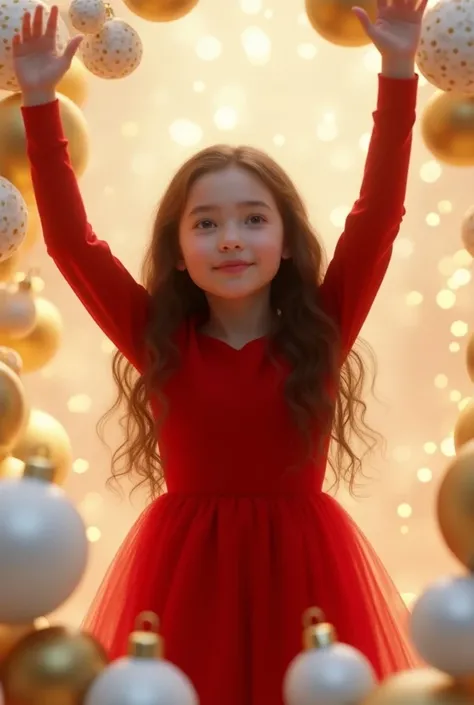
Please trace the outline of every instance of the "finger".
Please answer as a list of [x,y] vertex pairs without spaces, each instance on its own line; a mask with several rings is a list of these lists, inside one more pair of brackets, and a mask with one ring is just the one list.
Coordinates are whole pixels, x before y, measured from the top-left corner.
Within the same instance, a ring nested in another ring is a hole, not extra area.
[[20,33],[15,33],[12,39],[12,52],[14,57],[18,56],[19,50],[21,46],[22,42],[21,36]]
[[425,12],[428,2],[428,0],[420,0],[420,2],[418,2],[416,8],[419,13],[422,14]]
[[35,38],[41,37],[43,33],[43,7],[40,5],[38,5],[35,10],[33,17],[32,28],[32,36]]
[[58,26],[58,22],[59,10],[57,6],[52,6],[50,13],[47,20],[45,31],[46,36],[55,38]]
[[31,38],[31,16],[30,12],[25,12],[22,19],[21,36],[22,40],[26,42]]
[[76,35],[69,41],[63,53],[63,56],[69,67],[83,39],[83,35]]

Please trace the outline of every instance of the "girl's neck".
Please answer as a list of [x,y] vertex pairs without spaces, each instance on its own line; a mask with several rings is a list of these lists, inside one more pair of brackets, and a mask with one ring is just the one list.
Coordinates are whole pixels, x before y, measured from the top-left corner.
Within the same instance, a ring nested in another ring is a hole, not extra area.
[[203,327],[203,331],[206,335],[223,341],[235,347],[241,347],[253,340],[264,337],[269,332],[271,324],[270,293],[269,289],[242,299],[225,299],[208,296],[208,300],[210,312],[209,319]]

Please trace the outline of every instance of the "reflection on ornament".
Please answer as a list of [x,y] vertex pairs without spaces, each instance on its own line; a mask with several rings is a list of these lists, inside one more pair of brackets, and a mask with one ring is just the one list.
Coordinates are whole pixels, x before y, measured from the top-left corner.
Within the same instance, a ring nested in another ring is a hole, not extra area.
[[474,6],[472,2],[452,2],[452,0],[441,0],[428,8],[424,16],[417,58],[417,65],[420,71],[431,84],[442,91],[455,91],[459,93],[470,94],[474,93],[474,66],[472,62],[473,42],[471,32],[474,25]]
[[197,4],[199,0],[124,0],[125,4],[131,12],[145,20],[153,22],[166,22],[178,20],[191,12]]
[[[0,101],[0,173],[17,187],[26,199],[31,201],[33,197],[29,163],[26,150],[26,142],[25,131],[21,111],[21,94],[17,93],[9,96]],[[85,170],[88,159],[88,136],[86,122],[80,109],[71,100],[58,93],[61,115],[66,136],[69,142],[69,151],[72,165],[76,174],[80,176]]]
[[18,376],[6,365],[0,362],[0,452],[2,456],[7,454],[17,441],[24,429],[28,416],[28,410],[27,403],[25,398],[23,386]]
[[474,439],[474,402],[471,401],[462,409],[456,421],[454,432],[454,444],[456,452],[464,446],[465,444]]
[[0,337],[7,336],[14,338],[21,338],[31,333],[36,323],[36,307],[32,293],[31,280],[28,278],[18,284],[14,283],[0,283]]
[[[82,579],[86,568],[89,548],[84,522],[74,505],[60,488],[51,483],[54,469],[49,460],[42,457],[28,459],[21,479],[4,480],[0,482],[0,572],[0,622],[10,624],[23,624],[31,622],[58,609],[73,593]],[[0,673],[0,680],[5,682]]]
[[23,475],[25,465],[24,462],[12,456],[7,456],[0,461],[0,479],[20,479]]
[[54,467],[54,483],[62,486],[71,467],[73,458],[70,440],[64,427],[53,417],[45,412],[35,409],[31,409],[26,425],[12,450],[14,457],[25,462],[32,456],[40,454],[48,457]]
[[80,705],[86,692],[91,684],[100,674],[107,663],[107,657],[102,647],[90,636],[83,633],[70,631],[62,627],[53,627],[37,631],[27,636],[10,652],[0,669],[6,702],[12,702],[22,705]]
[[364,701],[364,705],[472,705],[472,693],[453,681],[448,675],[432,669],[421,669],[419,670],[405,671],[390,677],[386,680]]
[[15,374],[20,375],[22,371],[22,361],[21,357],[17,352],[10,348],[4,346],[0,346],[0,361],[4,364],[8,366]]
[[471,206],[466,212],[463,217],[461,229],[461,238],[464,246],[467,251],[474,257],[474,206]]
[[153,613],[145,612],[140,615],[137,621],[137,630],[131,634],[129,642],[129,657],[119,659],[106,668],[94,682],[85,697],[84,705],[158,705],[163,704],[198,705],[198,698],[194,688],[188,677],[175,666],[162,658],[162,641],[156,629],[144,631],[146,624],[157,625],[157,617]]
[[[38,0],[12,0],[1,3],[0,8],[0,90],[19,91],[19,87],[13,67],[13,62],[11,48],[11,43],[14,35],[20,32],[22,19],[25,12],[28,11],[33,14],[35,9],[38,5],[42,5],[44,9],[44,16],[47,17],[49,13],[49,9],[48,5]],[[65,45],[65,40],[68,36],[68,32],[64,23],[61,19],[58,26],[57,41],[59,50],[62,51]]]
[[474,443],[472,442],[464,446],[448,466],[438,491],[437,502],[437,515],[440,531],[447,546],[460,562],[469,569],[474,568]]
[[442,578],[428,588],[415,603],[411,616],[411,632],[414,645],[426,663],[454,677],[468,677],[474,674],[474,578],[470,576]]
[[131,74],[140,64],[143,53],[143,46],[139,34],[127,23],[121,19],[113,18],[106,22],[100,31],[94,35],[85,35],[80,48],[82,59],[86,68],[96,76],[106,79],[116,79],[123,78]]
[[437,92],[428,100],[423,111],[421,121],[421,133],[426,146],[433,156],[440,161],[452,166],[466,167],[474,165],[474,97],[450,93]]
[[10,625],[0,624],[0,663],[19,641],[27,635],[35,630],[34,624],[33,623],[26,625]]
[[466,350],[466,365],[469,377],[472,382],[474,382],[474,334],[471,334],[469,338]]
[[322,38],[335,45],[347,47],[359,47],[369,44],[370,40],[352,9],[356,5],[367,11],[371,19],[375,21],[377,4],[376,0],[365,0],[355,3],[350,0],[306,0],[306,11],[308,19],[313,28]]
[[333,626],[325,621],[324,616],[319,608],[312,608],[305,613],[303,620],[304,631],[303,636],[305,650],[294,658],[286,673],[283,686],[285,705],[300,705],[304,703],[318,704],[329,703],[344,703],[348,705],[357,705],[373,690],[375,683],[375,676],[371,665],[364,655],[351,646],[338,642]]
[[69,9],[69,18],[73,27],[82,34],[94,34],[101,29],[107,18],[107,8],[103,0],[72,0]]
[[28,222],[28,213],[26,204],[21,194],[16,187],[6,179],[0,176],[0,261],[6,260],[14,254],[22,243],[26,235]]
[[36,322],[32,331],[26,336],[22,338],[14,338],[4,335],[0,335],[0,345],[11,347],[19,353],[23,362],[23,372],[28,373],[38,371],[53,359],[60,347],[62,336],[62,320],[58,309],[49,301],[40,297],[34,299],[36,311]]
[[79,58],[74,57],[70,68],[57,86],[57,92],[65,96],[76,104],[77,106],[82,107],[87,98],[88,92],[88,80],[87,71],[82,62]]

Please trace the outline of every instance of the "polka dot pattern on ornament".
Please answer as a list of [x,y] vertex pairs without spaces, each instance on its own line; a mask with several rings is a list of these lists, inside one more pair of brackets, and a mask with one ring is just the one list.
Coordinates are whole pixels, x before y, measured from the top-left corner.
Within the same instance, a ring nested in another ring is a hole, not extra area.
[[93,35],[86,35],[81,46],[81,55],[84,64],[89,71],[100,78],[109,79],[116,79],[123,78],[131,74],[140,64],[143,53],[143,46],[139,35],[126,21],[116,18],[106,21],[100,32]]
[[24,200],[21,194],[9,181],[0,176],[0,261],[6,260],[13,255],[21,244],[26,235],[28,223],[28,211]]
[[440,0],[426,12],[423,22],[419,48],[417,55],[417,64],[420,71],[430,84],[444,91],[454,91],[467,94],[474,94],[474,2],[470,0]]
[[100,31],[107,19],[107,9],[103,0],[72,0],[69,9],[69,17],[74,28],[80,32],[87,34],[94,34]]

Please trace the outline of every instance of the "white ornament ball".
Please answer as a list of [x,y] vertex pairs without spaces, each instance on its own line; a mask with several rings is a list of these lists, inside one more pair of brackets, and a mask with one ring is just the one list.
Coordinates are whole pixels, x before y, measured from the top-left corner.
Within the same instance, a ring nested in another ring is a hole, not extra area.
[[[18,91],[19,87],[13,67],[12,52],[11,48],[13,36],[20,32],[23,17],[26,12],[34,13],[36,7],[40,5],[45,9],[44,18],[46,19],[49,14],[49,7],[44,3],[39,0],[7,0],[0,4],[0,90]],[[69,34],[64,22],[61,19],[58,26],[57,39],[58,47],[61,52],[64,48]]]
[[463,244],[464,248],[474,257],[474,206],[471,206],[464,215],[461,228],[461,237]]
[[73,27],[80,32],[84,34],[94,34],[100,31],[104,24],[107,18],[107,11],[105,3],[101,0],[72,0],[69,10],[69,18]]
[[423,659],[435,668],[455,677],[471,675],[474,673],[474,578],[470,577],[445,578],[438,581],[428,588],[415,604],[411,616],[411,634],[414,645]]
[[118,660],[105,669],[102,673],[93,683],[84,700],[84,705],[199,705],[198,697],[193,686],[187,676],[172,664],[164,660],[158,659],[146,659],[127,657]]
[[74,592],[82,578],[86,568],[88,555],[88,543],[84,524],[78,512],[62,490],[56,485],[37,479],[27,477],[19,479],[7,479],[0,482],[0,623],[13,624],[27,624],[40,617],[45,616],[61,606]]
[[[0,262],[9,259],[16,251],[23,241],[26,235],[28,223],[28,213],[26,204],[19,190],[4,177],[0,177]],[[0,68],[0,76],[2,69]]]
[[423,19],[421,35],[417,57],[417,66],[429,83],[443,91],[454,91],[467,94],[474,94],[474,72],[473,49],[472,43],[474,35],[474,3],[470,0],[440,0],[427,10]]
[[353,705],[357,705],[365,699],[375,686],[375,676],[371,664],[360,652],[347,644],[336,643],[327,647],[307,650],[299,654],[290,665],[285,677],[283,686],[285,705]]
[[120,19],[114,18],[107,21],[99,32],[93,35],[86,35],[81,45],[81,52],[83,63],[89,71],[100,78],[109,79],[116,79],[123,78],[131,74],[140,64],[143,53],[143,46],[139,34],[126,22]]
[[4,335],[21,338],[29,334],[34,328],[36,324],[37,316],[35,301],[30,291],[19,288],[15,284],[0,282],[0,336]]

